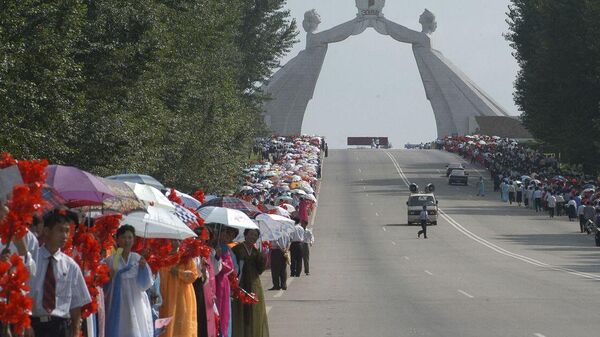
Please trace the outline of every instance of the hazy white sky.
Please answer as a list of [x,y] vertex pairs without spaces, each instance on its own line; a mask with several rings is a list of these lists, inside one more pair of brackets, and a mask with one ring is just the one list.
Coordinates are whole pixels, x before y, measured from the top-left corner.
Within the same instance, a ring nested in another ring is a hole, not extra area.
[[[316,134],[326,136],[331,148],[345,148],[347,136],[388,136],[396,149],[408,142],[415,143],[434,140],[437,135],[433,112],[427,100],[410,45],[400,43],[369,29],[362,34],[330,46],[313,99],[309,104],[303,126],[303,133]],[[511,114],[519,114],[512,97],[514,81],[518,67],[511,54],[512,50],[502,34],[507,32],[506,15],[509,0],[387,0],[384,13],[387,18],[410,28],[420,31],[419,16],[426,7],[437,16],[438,29],[432,36],[433,47],[440,51]],[[323,20],[318,31],[325,30],[356,17],[355,0],[288,0],[287,6],[298,23],[301,31],[300,41],[282,61],[282,65],[305,48],[306,34],[302,28],[303,12],[315,8]]]

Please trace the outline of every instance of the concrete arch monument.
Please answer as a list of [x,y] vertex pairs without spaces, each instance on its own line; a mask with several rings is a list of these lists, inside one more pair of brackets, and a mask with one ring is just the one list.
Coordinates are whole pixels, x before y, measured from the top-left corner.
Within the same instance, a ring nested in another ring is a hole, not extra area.
[[421,31],[416,31],[386,19],[383,12],[386,0],[356,0],[358,15],[353,19],[323,32],[316,32],[321,20],[315,9],[305,12],[303,27],[307,34],[306,48],[275,73],[263,89],[271,98],[264,103],[264,114],[265,122],[275,134],[286,135],[300,134],[303,121],[307,106],[313,95],[325,58],[329,44],[342,41],[353,35],[357,35],[370,28],[397,41],[411,44],[426,94],[426,98],[430,101],[436,120],[438,137],[469,134],[469,122],[478,116],[497,116],[510,117],[505,110],[438,51],[432,48],[430,36],[437,28],[434,14],[426,9],[420,17]]

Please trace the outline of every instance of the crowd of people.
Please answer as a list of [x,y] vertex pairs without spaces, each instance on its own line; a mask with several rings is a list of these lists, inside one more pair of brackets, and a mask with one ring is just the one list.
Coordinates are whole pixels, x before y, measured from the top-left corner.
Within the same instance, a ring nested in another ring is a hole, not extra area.
[[[195,220],[188,222],[195,235],[184,240],[148,236],[126,222],[126,217],[119,214],[101,214],[92,216],[70,202],[69,196],[62,196],[50,186],[48,194],[34,187],[42,185],[47,163],[4,160],[0,171],[16,166],[22,176],[19,184],[11,187],[13,193],[0,196],[0,230],[2,238],[0,268],[0,330],[3,336],[23,336],[150,337],[154,336],[269,337],[269,331],[265,300],[260,275],[270,267],[273,285],[269,290],[287,290],[288,263],[293,277],[309,274],[310,247],[315,240],[308,222],[315,208],[322,157],[326,145],[322,137],[299,136],[290,138],[276,137],[259,140],[257,144],[264,153],[261,161],[248,166],[241,175],[241,186],[234,196],[255,206],[258,214],[278,216],[282,224],[291,223],[274,236],[265,236],[260,227],[241,229],[221,223],[205,223],[196,209],[187,210]],[[164,191],[173,205],[186,206],[176,194]],[[203,193],[193,193],[200,205],[205,202]],[[37,174],[31,174],[31,164],[39,165]],[[32,206],[36,203],[45,205],[40,208]],[[32,200],[24,198],[28,192]]]
[[[556,156],[548,156],[541,152],[521,144],[516,140],[490,136],[473,135],[475,136],[449,137],[437,140],[437,148],[458,154],[472,163],[477,163],[489,170],[494,192],[498,192],[502,201],[519,206],[523,206],[544,214],[551,218],[564,217],[579,223],[578,230],[583,233],[589,231],[589,223],[600,225],[600,183],[595,177],[587,176],[580,172],[562,170]],[[480,182],[478,194],[483,194]]]

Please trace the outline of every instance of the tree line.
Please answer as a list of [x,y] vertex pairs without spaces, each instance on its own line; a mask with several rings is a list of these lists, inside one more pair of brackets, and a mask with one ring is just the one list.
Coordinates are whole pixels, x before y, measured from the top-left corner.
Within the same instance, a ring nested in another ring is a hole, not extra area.
[[296,23],[285,8],[285,0],[87,0],[65,1],[22,0],[18,1],[0,1],[0,143],[0,151],[8,151],[18,158],[48,158],[52,163],[72,165],[102,176],[127,172],[153,175],[167,185],[190,191],[200,187],[212,192],[225,192],[233,188],[251,150],[255,138],[267,132],[260,115],[263,96],[260,89],[282,56],[290,50],[298,35]]
[[535,137],[561,153],[563,161],[573,164],[582,164],[586,173],[591,174],[599,173],[600,167],[600,145],[598,136],[600,132],[600,0],[511,0],[508,13],[509,32],[506,37],[514,49],[514,54],[521,68],[515,82],[515,100],[522,113],[522,121]]

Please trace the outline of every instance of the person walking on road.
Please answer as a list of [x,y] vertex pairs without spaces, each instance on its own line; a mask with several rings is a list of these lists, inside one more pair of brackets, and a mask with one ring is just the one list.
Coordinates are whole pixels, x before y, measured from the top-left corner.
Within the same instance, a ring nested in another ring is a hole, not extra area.
[[420,214],[421,228],[422,228],[418,233],[418,238],[420,238],[420,235],[423,234],[425,239],[427,239],[427,223],[428,223],[430,219],[427,210],[427,206],[423,204],[423,209]]

